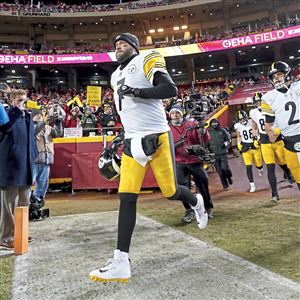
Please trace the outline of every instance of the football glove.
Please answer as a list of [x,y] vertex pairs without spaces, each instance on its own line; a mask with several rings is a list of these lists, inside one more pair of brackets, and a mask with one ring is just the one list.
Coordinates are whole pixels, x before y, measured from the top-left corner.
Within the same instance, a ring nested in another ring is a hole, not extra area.
[[281,133],[281,132],[280,128],[274,128],[273,130],[274,134],[279,136]]
[[237,148],[240,152],[241,151],[243,147],[242,144],[238,143],[240,144],[237,144]]
[[120,99],[122,99],[125,97],[123,96],[139,97],[140,95],[140,89],[136,88],[132,88],[132,87],[126,85],[121,85],[117,91],[118,94]]
[[260,142],[258,140],[254,140],[253,144],[256,149],[259,149],[260,147]]

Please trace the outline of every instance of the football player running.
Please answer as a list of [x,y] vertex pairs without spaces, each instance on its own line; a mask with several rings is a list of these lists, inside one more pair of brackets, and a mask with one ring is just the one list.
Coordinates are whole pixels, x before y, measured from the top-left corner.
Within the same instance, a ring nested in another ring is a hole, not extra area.
[[284,154],[284,144],[280,134],[274,143],[270,143],[269,138],[265,130],[265,117],[261,111],[261,102],[262,94],[258,92],[253,97],[253,101],[255,108],[250,110],[249,115],[252,121],[253,136],[258,138],[260,143],[261,151],[263,159],[267,167],[268,180],[270,185],[272,194],[271,201],[277,203],[280,199],[277,189],[277,181],[275,171],[275,164],[277,160],[279,166],[283,169],[285,178],[291,183],[295,182],[294,181],[285,161]]
[[194,210],[199,229],[203,229],[207,226],[208,218],[201,194],[193,195],[188,188],[177,184],[175,173],[175,167],[174,146],[161,99],[171,98],[177,95],[177,89],[166,69],[165,59],[157,52],[151,51],[139,54],[139,42],[136,36],[129,33],[122,33],[115,38],[114,44],[117,61],[120,65],[111,76],[111,84],[114,91],[115,104],[125,130],[124,151],[122,157],[119,191],[120,201],[118,224],[118,233],[117,246],[113,258],[108,260],[107,264],[102,268],[90,272],[90,279],[94,281],[107,282],[117,281],[126,283],[131,276],[131,272],[128,255],[132,236],[136,221],[136,205],[139,192],[148,166],[151,166],[157,182],[164,196],[171,200],[180,200],[190,204]]
[[252,165],[253,159],[258,172],[259,176],[263,176],[263,170],[262,159],[258,141],[253,138],[252,120],[249,120],[248,116],[246,112],[242,110],[240,110],[237,115],[238,122],[234,125],[234,129],[236,130],[237,134],[237,138],[238,148],[242,154],[244,162],[246,169],[247,176],[250,184],[250,192],[252,193],[256,191],[256,188],[253,177]]
[[[277,139],[280,133],[281,133],[283,139],[285,159],[290,170],[300,190],[300,81],[292,83],[291,79],[291,68],[287,63],[280,61],[276,61],[270,67],[268,73],[269,80],[275,88],[263,95],[261,104],[262,112],[266,117],[266,121],[265,128],[271,143],[274,143]],[[273,129],[274,121],[278,128]]]

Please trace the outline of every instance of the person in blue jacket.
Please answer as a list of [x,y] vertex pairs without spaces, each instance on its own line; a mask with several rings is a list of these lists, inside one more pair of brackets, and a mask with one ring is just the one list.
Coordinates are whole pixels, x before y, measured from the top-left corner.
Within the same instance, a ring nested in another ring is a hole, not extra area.
[[0,190],[1,194],[0,211],[0,247],[14,248],[14,212],[15,206],[28,206],[31,192],[33,165],[37,155],[37,151],[34,132],[33,122],[30,115],[26,110],[27,95],[25,90],[17,89],[11,91],[10,98],[11,106],[6,112],[0,103]]

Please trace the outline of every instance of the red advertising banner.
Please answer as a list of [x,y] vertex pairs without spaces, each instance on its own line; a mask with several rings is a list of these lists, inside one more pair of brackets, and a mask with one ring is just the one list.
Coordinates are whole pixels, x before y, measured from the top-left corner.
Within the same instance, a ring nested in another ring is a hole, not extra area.
[[0,55],[0,64],[26,64],[24,65],[31,64],[54,64],[52,65],[61,64],[85,64],[90,63],[109,62],[113,61],[108,53],[98,53],[94,54],[63,54],[49,55],[43,54],[21,55],[23,54],[17,55]]
[[238,37],[229,39],[200,43],[198,44],[200,48],[202,48],[204,52],[213,51],[217,51],[236,48],[239,47],[243,47],[250,46],[267,43],[274,42],[291,38],[295,38],[300,36],[300,25],[294,27],[286,28],[274,31],[264,32],[260,32],[256,34],[252,34],[245,36]]

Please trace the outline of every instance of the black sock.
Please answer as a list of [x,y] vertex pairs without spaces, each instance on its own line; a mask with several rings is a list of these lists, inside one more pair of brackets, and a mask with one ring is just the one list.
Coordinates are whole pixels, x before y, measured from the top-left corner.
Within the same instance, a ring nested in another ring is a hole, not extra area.
[[254,182],[253,178],[252,165],[246,165],[246,171],[249,182]]
[[285,165],[279,165],[284,172],[285,173],[289,173],[290,171],[288,167],[287,168],[287,164],[283,164]]
[[277,181],[275,173],[275,164],[267,164],[267,171],[268,171],[267,175],[270,186],[271,187],[272,195],[273,196],[278,194],[277,191]]
[[168,199],[173,200],[180,200],[184,203],[186,203],[192,206],[195,206],[197,203],[197,199],[193,193],[186,187],[179,184],[175,194],[171,197],[168,197]]
[[191,209],[191,207],[188,203],[181,201],[186,210]]
[[131,241],[132,234],[135,226],[136,220],[136,206],[138,195],[131,193],[120,193],[120,205],[119,209],[118,230],[118,234],[117,249],[124,252],[128,253]]

